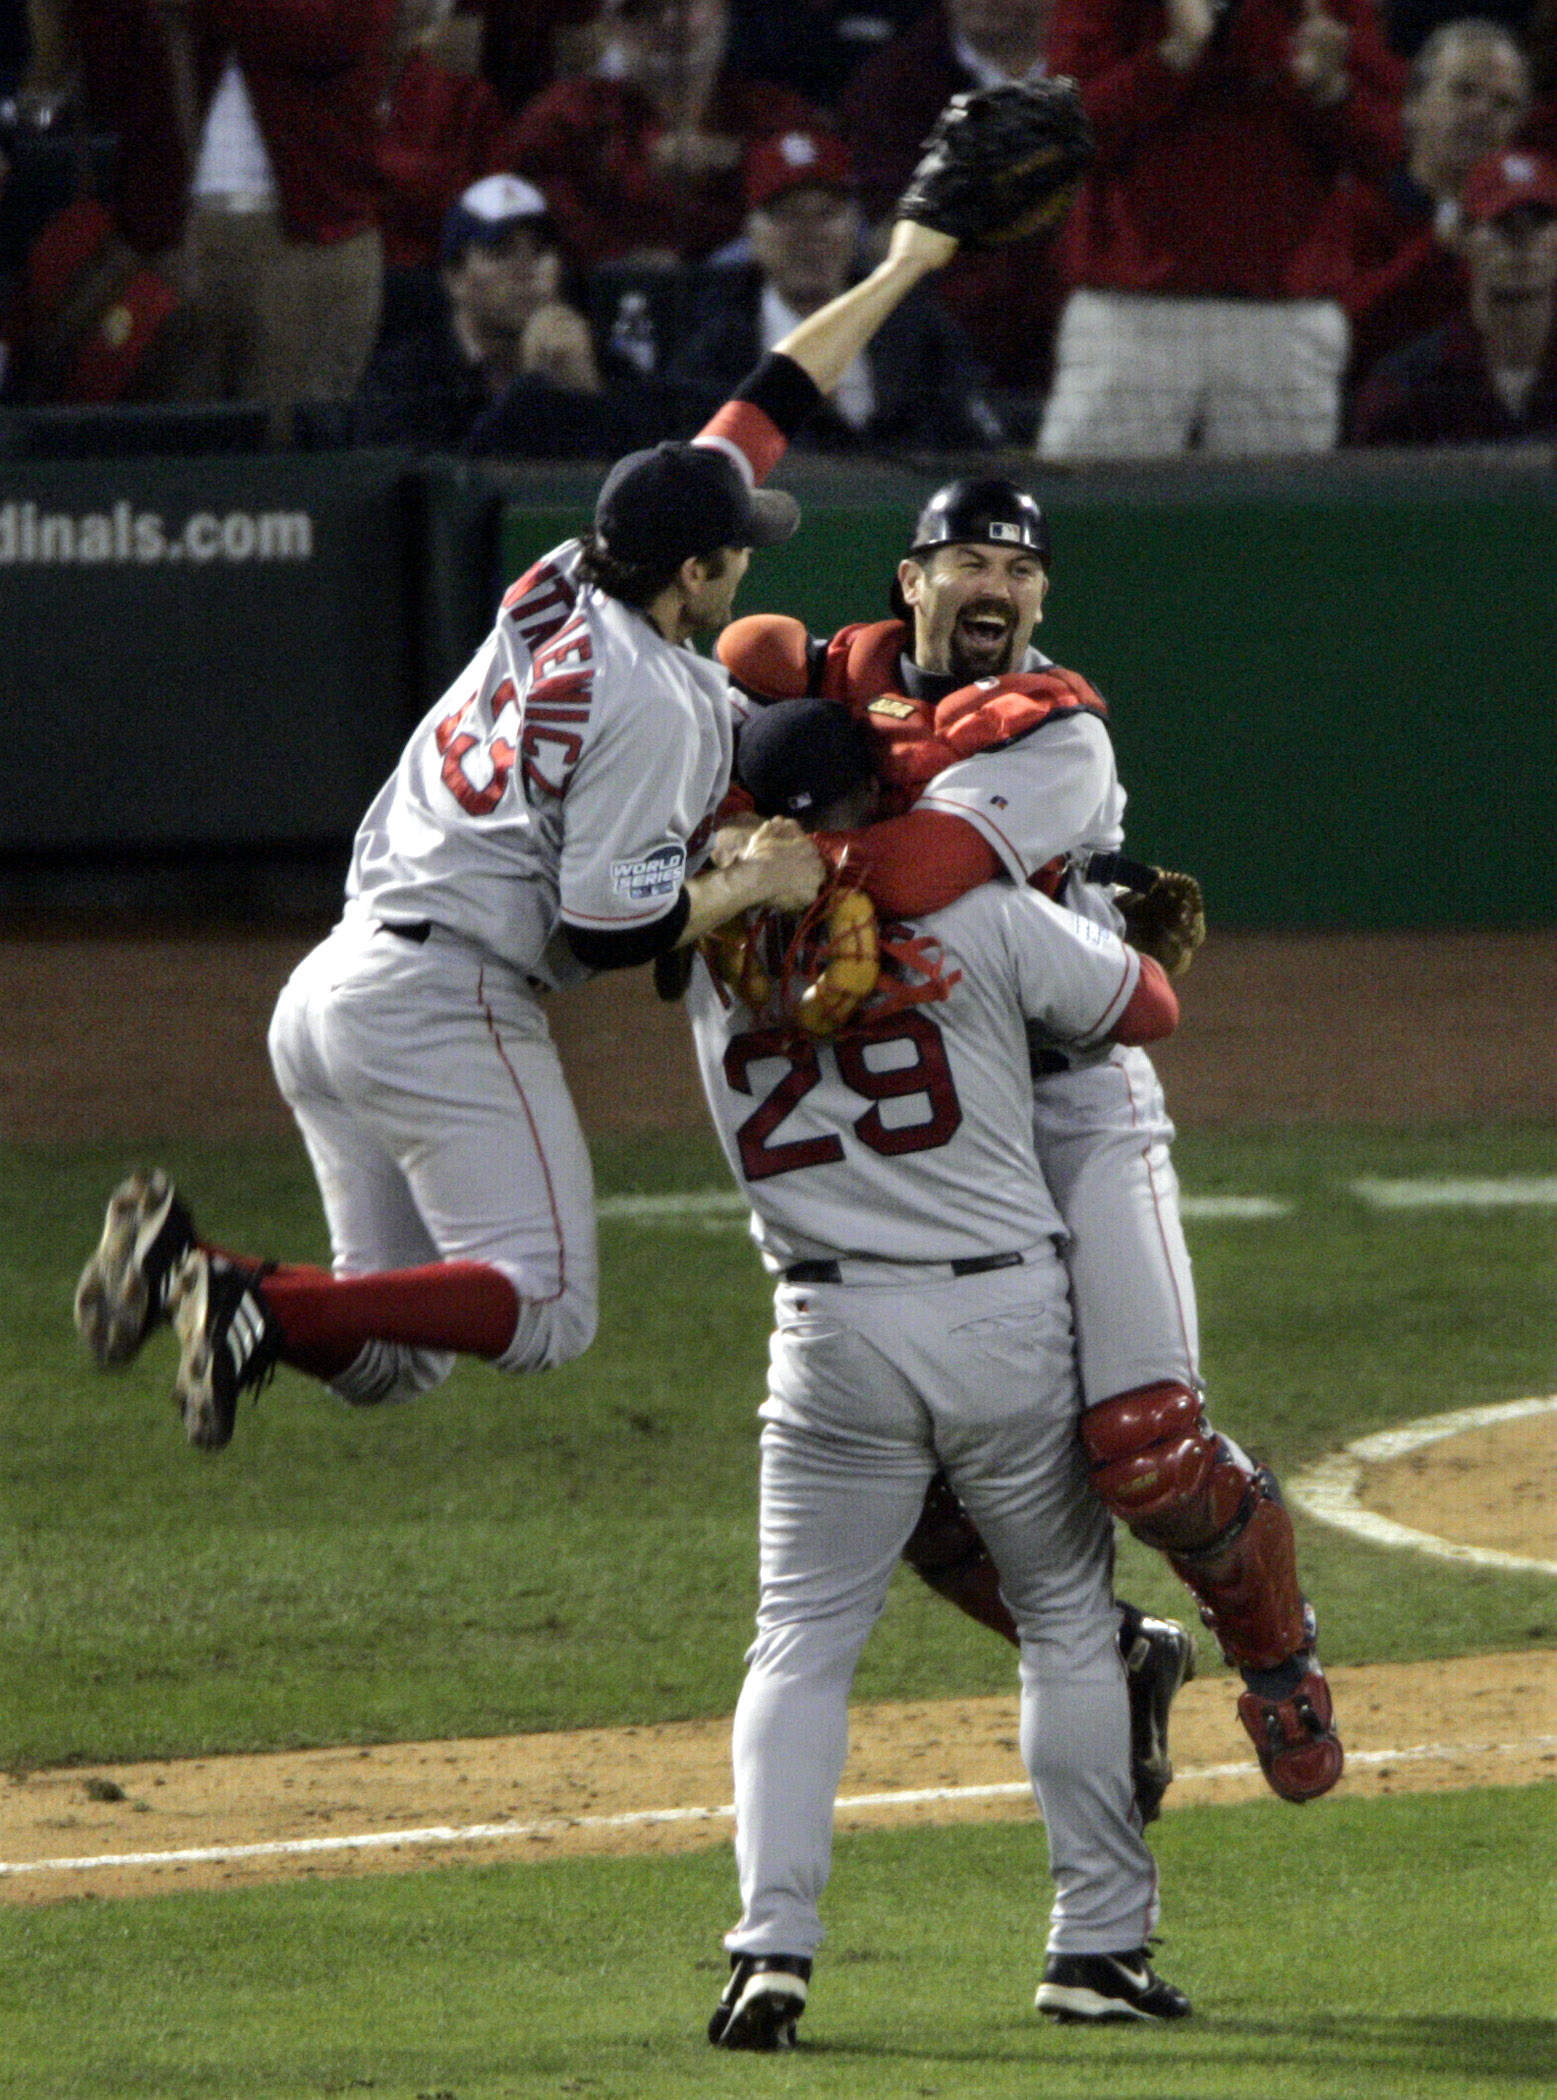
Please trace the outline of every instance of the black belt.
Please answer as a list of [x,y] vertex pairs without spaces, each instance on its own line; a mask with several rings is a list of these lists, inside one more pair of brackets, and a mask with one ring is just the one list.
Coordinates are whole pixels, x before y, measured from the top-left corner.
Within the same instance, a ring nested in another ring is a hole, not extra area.
[[[945,1263],[934,1263],[923,1265],[932,1268],[946,1267],[953,1277],[964,1277],[1025,1264],[1023,1255],[1019,1250],[983,1256],[958,1259]],[[782,1271],[783,1281],[803,1284],[837,1284],[842,1282],[842,1265],[836,1260],[812,1260],[791,1265]],[[914,1268],[916,1264],[896,1261],[884,1264],[893,1267]]]
[[432,930],[432,922],[426,920],[418,922],[376,922],[380,930],[417,944],[426,943]]

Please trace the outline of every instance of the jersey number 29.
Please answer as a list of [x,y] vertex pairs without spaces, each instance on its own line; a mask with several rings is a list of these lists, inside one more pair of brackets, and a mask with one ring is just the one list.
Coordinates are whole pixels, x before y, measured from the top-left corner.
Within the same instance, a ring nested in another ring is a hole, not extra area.
[[[947,1144],[962,1122],[962,1111],[938,1026],[921,1013],[907,1012],[823,1046],[784,1030],[759,1030],[734,1037],[725,1048],[724,1073],[733,1090],[750,1095],[750,1067],[765,1060],[783,1060],[788,1067],[735,1134],[747,1182],[844,1159],[844,1143],[836,1130],[780,1143],[770,1141],[778,1128],[822,1079],[821,1056],[832,1055],[844,1085],[871,1105],[851,1123],[853,1132],[872,1150],[886,1157],[934,1149]],[[882,1117],[880,1103],[922,1095],[928,1114],[909,1122],[888,1124]],[[880,1067],[866,1062],[867,1049],[885,1050],[902,1042],[913,1048],[913,1061]]]

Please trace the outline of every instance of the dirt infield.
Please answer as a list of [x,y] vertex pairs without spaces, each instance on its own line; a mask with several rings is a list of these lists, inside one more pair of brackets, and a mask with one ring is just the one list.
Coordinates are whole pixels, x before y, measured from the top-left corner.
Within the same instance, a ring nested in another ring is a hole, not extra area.
[[[0,1779],[0,1860],[33,1863],[27,1873],[0,1873],[0,1902],[41,1903],[481,1861],[542,1860],[585,1853],[676,1852],[730,1840],[728,1722],[722,1721],[63,1771]],[[1336,1798],[1557,1778],[1557,1653],[1540,1652],[1333,1671],[1351,1761]],[[1015,1697],[856,1707],[837,1823],[840,1830],[1032,1816],[1016,1745]],[[1167,1798],[1169,1810],[1265,1796],[1225,1677],[1187,1685],[1174,1710],[1173,1749],[1180,1776]],[[63,1860],[93,1861],[85,1868],[45,1865]]]
[[[681,1850],[728,1840],[728,1721],[718,1721],[14,1774],[0,1778],[0,1903],[46,1903],[90,1896],[130,1896],[287,1878],[405,1870],[462,1859],[540,1860],[575,1854]],[[1342,1791],[1354,1796],[1478,1785],[1520,1785],[1557,1777],[1557,1650],[1336,1669],[1331,1675],[1350,1760]],[[914,1821],[939,1823],[1031,1813],[1017,1754],[1013,1699],[986,1698],[857,1707],[837,1822],[845,1830]],[[1557,1483],[1557,1415],[1481,1427],[1369,1472],[1369,1502],[1468,1543],[1481,1533],[1484,1512],[1501,1501],[1506,1515],[1496,1541],[1509,1551],[1552,1553]],[[1187,1685],[1174,1711],[1175,1808],[1261,1797],[1264,1788],[1233,1715],[1233,1687],[1223,1676]]]
[[[0,1901],[33,1902],[227,1884],[292,1875],[385,1871],[455,1858],[544,1858],[576,1850],[669,1849],[726,1840],[727,1754],[727,1722],[26,1774],[0,1778],[0,1863]],[[1185,986],[1186,1028],[1158,1057],[1179,1126],[1297,1122],[1545,1121],[1557,1117],[1557,933],[1428,936],[1213,936]],[[277,989],[318,928],[104,937],[76,930],[0,936],[4,1001],[0,1136],[32,1143],[289,1134],[265,1061],[264,1028]],[[1334,1672],[1352,1763],[1343,1787],[1351,1793],[1557,1778],[1557,1655],[1538,1652]],[[1549,1556],[1557,1494],[1557,1416],[1452,1440],[1368,1475],[1369,1504],[1435,1534]],[[1009,1700],[859,1709],[843,1796],[994,1787],[1003,1791],[842,1811],[839,1824],[1026,1813]],[[683,1020],[634,972],[554,1004],[552,1022],[586,1128],[594,1133],[703,1127]],[[1176,1807],[1262,1793],[1224,1678],[1188,1686],[1175,1717]],[[485,1837],[436,1842],[406,1833],[496,1825]],[[34,1871],[38,1863],[124,1855],[140,1862]],[[223,1855],[148,1863],[143,1855],[192,1851]]]

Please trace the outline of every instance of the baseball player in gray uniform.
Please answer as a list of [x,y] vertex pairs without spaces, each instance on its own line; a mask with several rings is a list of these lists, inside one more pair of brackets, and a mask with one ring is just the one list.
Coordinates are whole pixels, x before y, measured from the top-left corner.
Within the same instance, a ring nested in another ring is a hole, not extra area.
[[[727,1937],[732,1973],[708,2030],[718,2047],[787,2047],[808,1994],[854,1668],[935,1472],[943,1467],[988,1544],[1020,1639],[1021,1751],[1042,1811],[1056,1887],[1039,2009],[1061,2018],[1159,2020],[1188,2013],[1188,1999],[1153,1974],[1145,1949],[1158,1917],[1157,1878],[1132,1795],[1126,1681],[1116,1637],[1110,1518],[1088,1483],[1060,1219],[1033,1150],[1028,1030],[1035,1027],[1086,1056],[1170,1030],[1178,1005],[1163,973],[1105,928],[1073,915],[1026,886],[988,884],[908,928],[892,926],[899,978],[825,1042],[796,1025],[783,987],[753,991],[700,961],[687,992],[701,1075],[723,1148],[752,1205],[752,1233],[778,1287],[761,1452],[760,1605],[732,1735],[741,1919]],[[753,748],[791,739],[811,748],[817,700],[778,706],[749,727]]]
[[729,782],[734,719],[728,675],[688,646],[725,623],[752,549],[787,537],[799,519],[792,497],[759,487],[798,426],[909,290],[956,251],[951,237],[901,220],[877,269],[794,328],[690,444],[666,444],[619,462],[602,484],[591,532],[548,553],[507,591],[489,639],[419,726],[358,832],[341,921],[283,989],[270,1027],[271,1062],[309,1150],[330,1227],[334,1272],[236,1258],[199,1242],[188,1208],[160,1170],[117,1188],[76,1296],[76,1326],[99,1364],[127,1362],[155,1326],[171,1317],[182,1349],[174,1393],[193,1444],[218,1449],[231,1439],[238,1397],[282,1361],[324,1380],[349,1402],[378,1403],[422,1392],[443,1379],[461,1350],[517,1372],[563,1364],[589,1345],[596,1323],[596,1253],[590,1164],[538,996],[665,954],[760,900],[798,908],[816,892],[822,863],[794,826],[758,831],[725,867],[706,867],[707,837]]
[[[818,839],[832,859],[847,849],[852,869],[881,908],[907,914],[935,908],[989,878],[1043,886],[1099,927],[1123,926],[1115,895],[1125,810],[1102,698],[1031,645],[1052,569],[1048,525],[1034,498],[1007,480],[991,477],[949,483],[926,504],[893,584],[894,619],[845,629],[823,644],[794,621],[758,615],[726,630],[719,654],[756,697],[813,692],[835,699],[904,741],[895,755],[921,790],[910,810],[863,832]],[[1032,1110],[1037,1157],[1064,1222],[1093,1485],[1110,1510],[1170,1559],[1245,1685],[1237,1709],[1271,1787],[1287,1800],[1306,1802],[1334,1786],[1344,1763],[1328,1685],[1316,1657],[1314,1616],[1298,1585],[1293,1530],[1274,1478],[1206,1419],[1200,1373],[1196,1303],[1170,1151],[1173,1129],[1152,1063],[1141,1048],[1118,1046],[1103,1060],[1081,1058],[1035,1031]],[[932,1507],[909,1555],[932,1580],[1014,1637],[968,1528]]]

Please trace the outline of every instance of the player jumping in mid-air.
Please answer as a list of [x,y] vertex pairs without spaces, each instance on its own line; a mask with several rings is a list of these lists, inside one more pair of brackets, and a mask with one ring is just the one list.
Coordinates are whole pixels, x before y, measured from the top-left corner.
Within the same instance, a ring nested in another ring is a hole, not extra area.
[[[1079,1047],[1151,1039],[1173,1028],[1178,1002],[1158,965],[1025,886],[983,884],[937,914],[881,929],[890,962],[877,990],[825,1041],[801,1026],[812,995],[793,996],[810,972],[761,945],[722,962],[716,947],[694,970],[687,995],[705,1090],[726,1156],[752,1204],[754,1236],[777,1285],[768,1396],[761,1410],[760,1603],[732,1737],[741,1918],[726,1939],[732,1970],[708,2032],[720,2048],[788,2047],[809,1992],[854,1669],[938,1468],[977,1520],[1010,1607],[1021,1655],[1021,1752],[1042,1811],[1056,1886],[1038,2009],[1064,2020],[1163,2020],[1188,2014],[1188,1998],[1153,1973],[1146,1948],[1159,1916],[1156,1874],[1132,1798],[1129,1714],[1111,1590],[1111,1521],[1088,1487],[1060,1216],[1048,1195],[1033,1147],[1028,1028]],[[743,734],[738,770],[760,800],[775,768],[798,767],[815,816],[832,793],[871,782],[867,736],[853,763],[818,750],[834,707],[800,699],[758,716]]]
[[[1046,521],[1034,498],[1003,478],[952,482],[926,504],[893,584],[894,620],[850,626],[823,642],[796,621],[760,614],[726,628],[717,646],[739,683],[760,700],[813,692],[849,706],[879,733],[886,767],[917,796],[908,811],[862,832],[817,840],[833,862],[847,849],[851,869],[882,910],[905,916],[937,909],[991,877],[1043,887],[1101,927],[1122,926],[1113,891],[1124,807],[1102,700],[1085,680],[1055,666],[1031,644],[1048,586],[1052,550]],[[1033,1102],[1038,1158],[1070,1237],[1067,1251],[1093,1484],[1110,1510],[1170,1559],[1245,1685],[1237,1707],[1271,1787],[1286,1799],[1306,1802],[1333,1787],[1343,1767],[1329,1689],[1315,1655],[1315,1618],[1298,1585],[1292,1525],[1272,1476],[1208,1423],[1203,1401],[1194,1292],[1169,1147],[1174,1133],[1151,1062],[1140,1047],[1117,1047],[1105,1061],[1076,1061],[1065,1046],[1035,1039]],[[908,1556],[935,1585],[1013,1640],[1016,1635],[975,1532],[944,1492],[932,1496]]]
[[706,839],[729,782],[735,714],[728,675],[686,645],[725,622],[752,548],[781,540],[798,522],[792,497],[758,488],[794,431],[909,290],[956,251],[952,237],[902,219],[878,268],[789,333],[695,440],[629,456],[605,478],[591,532],[548,553],[506,593],[490,639],[421,724],[357,833],[342,920],[283,989],[270,1028],[271,1061],[306,1142],[329,1222],[335,1272],[235,1258],[199,1242],[188,1208],[160,1171],[118,1188],[76,1296],[76,1325],[100,1365],[129,1361],[151,1330],[171,1317],[182,1349],[175,1390],[190,1441],[214,1449],[231,1439],[238,1397],[283,1361],[361,1405],[410,1396],[439,1383],[464,1351],[516,1372],[563,1364],[589,1345],[596,1323],[596,1249],[590,1162],[537,994],[664,954],[758,901],[803,906],[822,877],[817,853],[798,832],[758,832],[728,867],[705,868]]

